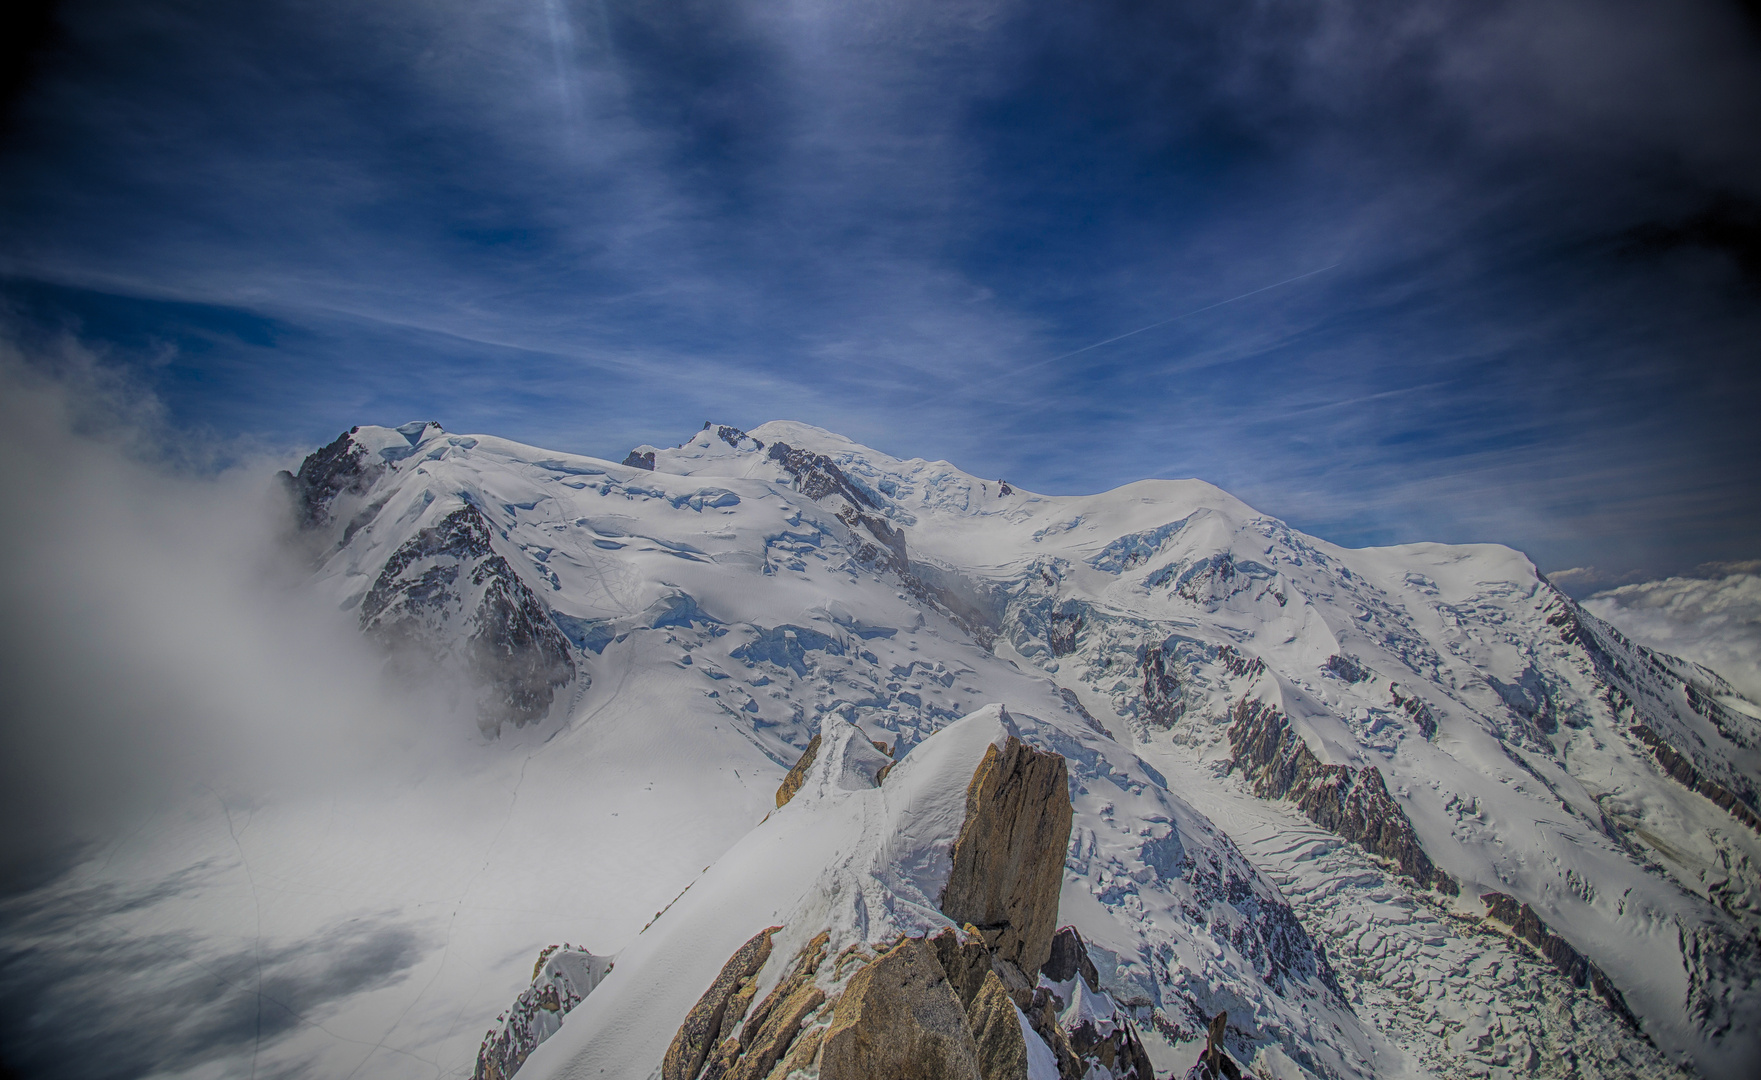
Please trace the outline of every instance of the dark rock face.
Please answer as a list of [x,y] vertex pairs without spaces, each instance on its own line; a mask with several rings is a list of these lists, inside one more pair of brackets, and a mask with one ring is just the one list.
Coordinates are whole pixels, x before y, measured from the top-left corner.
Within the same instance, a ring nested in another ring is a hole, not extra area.
[[[717,436],[734,449],[764,450],[765,443],[751,436],[742,430],[731,426],[722,425],[717,427]],[[752,444],[749,446],[742,445],[748,443]]]
[[755,977],[770,955],[773,935],[782,927],[771,927],[754,936],[738,949],[686,1017],[664,1058],[661,1071],[661,1080],[691,1080],[698,1075],[721,1030],[730,1000]]
[[653,451],[639,452],[632,450],[621,463],[625,466],[632,467],[653,471],[656,465],[655,453]]
[[385,463],[369,461],[368,451],[351,438],[357,429],[353,429],[305,458],[297,474],[280,473],[281,480],[295,499],[297,522],[302,529],[322,528],[332,523],[332,503],[343,494],[364,494],[386,469]]
[[1349,684],[1353,684],[1365,681],[1372,677],[1372,673],[1353,657],[1342,655],[1335,655],[1328,657],[1323,666],[1325,670]]
[[1754,831],[1761,832],[1761,815],[1731,791],[1705,775],[1643,723],[1629,727],[1629,734],[1648,747],[1664,772],[1679,783],[1711,800]]
[[821,736],[816,732],[810,740],[801,757],[786,776],[776,793],[775,800],[776,806],[781,809],[799,790],[813,764],[820,746]]
[[364,632],[391,647],[438,657],[455,641],[463,639],[463,657],[474,681],[486,690],[478,711],[486,728],[508,721],[520,723],[546,715],[557,689],[577,674],[567,643],[536,596],[491,545],[490,525],[477,508],[467,503],[416,535],[392,553],[363,602],[359,621]]
[[1059,687],[1059,694],[1064,703],[1092,729],[1101,734],[1111,736],[1106,728],[1091,714],[1087,710],[1076,693],[1068,687]]
[[820,1074],[822,1080],[981,1080],[978,1051],[966,1014],[934,952],[922,939],[907,939],[853,975],[839,1001],[822,1044]]
[[1437,722],[1428,705],[1416,696],[1404,696],[1400,690],[1398,684],[1390,684],[1391,703],[1406,712],[1418,726],[1423,737],[1427,740],[1433,738],[1437,729]]
[[1168,728],[1176,724],[1186,709],[1176,667],[1165,645],[1152,645],[1145,649],[1140,663],[1143,675],[1142,694],[1142,714],[1145,720],[1159,727]]
[[1601,998],[1615,1014],[1637,1031],[1638,1023],[1619,991],[1599,968],[1548,927],[1535,913],[1530,906],[1502,893],[1492,892],[1481,895],[1488,908],[1488,916],[1510,926],[1516,936],[1532,945],[1575,985],[1589,988]]
[[850,479],[834,461],[827,457],[779,441],[770,445],[768,456],[779,463],[794,479],[798,490],[816,502],[835,495],[847,504],[837,512],[838,519],[853,530],[863,529],[880,544],[879,548],[864,543],[857,551],[858,560],[866,563],[885,566],[905,576],[909,569],[904,533],[891,526],[880,512],[882,508],[870,494]]
[[[1127,1014],[1114,1003],[1110,1015],[1086,1016],[1068,1027],[1060,1027],[1055,1015],[1073,1003],[1054,996],[1043,984],[1036,990],[1032,1005],[1024,1011],[1030,1023],[1054,1051],[1064,1075],[1085,1078],[1096,1064],[1118,1080],[1155,1080],[1155,1073],[1144,1048]],[[1054,937],[1052,954],[1040,972],[1046,979],[1059,984],[1071,983],[1070,995],[1091,995],[1090,1007],[1099,1004],[1096,1014],[1105,1014],[1110,998],[1101,995],[1099,974],[1078,931],[1066,925]],[[1067,1054],[1073,1067],[1064,1065]],[[1080,976],[1080,985],[1072,982]]]
[[1069,655],[1076,650],[1076,640],[1085,622],[1080,612],[1054,612],[1050,615],[1048,630],[1048,645],[1055,658]]
[[1010,735],[1003,747],[989,746],[968,787],[966,817],[952,853],[953,869],[939,901],[942,911],[958,924],[975,924],[998,957],[1010,961],[1023,972],[1038,971],[1050,954],[1073,814],[1068,792],[1067,768],[1062,756],[1038,750]]
[[1072,927],[1067,926],[1058,930],[1054,936],[1050,954],[1042,969],[1047,978],[1055,982],[1066,982],[1079,974],[1092,990],[1099,991],[1099,973],[1088,954],[1085,945],[1077,931]]
[[999,495],[1003,497],[1011,496],[1014,492],[1011,486],[1004,480],[999,479]]
[[1251,780],[1255,794],[1263,798],[1289,798],[1314,822],[1378,855],[1391,859],[1409,878],[1453,896],[1459,891],[1453,879],[1434,866],[1422,848],[1404,810],[1388,793],[1379,769],[1323,764],[1292,729],[1286,717],[1275,708],[1245,698],[1236,705],[1228,734],[1234,754],[1231,769],[1239,767]]
[[1230,675],[1239,678],[1254,678],[1265,672],[1265,664],[1260,658],[1245,656],[1231,646],[1225,645],[1218,649],[1217,663]]
[[871,496],[851,481],[837,464],[828,457],[792,447],[788,443],[778,442],[771,445],[768,456],[779,463],[795,479],[798,489],[809,498],[817,501],[833,494],[840,495],[854,506],[874,510],[880,509]]
[[472,1080],[509,1080],[539,1043],[555,1032],[563,1017],[584,999],[612,969],[612,960],[566,944],[544,948],[535,964],[531,986],[521,992],[510,1009],[497,1018],[497,1026],[486,1034],[476,1059]]

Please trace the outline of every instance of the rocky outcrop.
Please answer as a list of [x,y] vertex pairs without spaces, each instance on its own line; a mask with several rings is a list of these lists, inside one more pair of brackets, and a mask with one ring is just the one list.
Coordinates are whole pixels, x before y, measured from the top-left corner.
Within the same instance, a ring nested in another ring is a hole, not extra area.
[[474,682],[484,690],[479,702],[480,721],[489,730],[508,720],[520,724],[547,714],[557,689],[577,675],[568,644],[541,601],[491,545],[491,526],[477,507],[466,502],[401,545],[384,565],[362,603],[359,622],[364,632],[396,651],[437,659],[457,647]]
[[1079,975],[1090,988],[1098,992],[1100,987],[1100,976],[1087,951],[1086,946],[1079,934],[1073,927],[1067,926],[1058,930],[1054,936],[1049,957],[1042,968],[1042,973],[1051,981],[1057,983],[1067,982]]
[[821,1045],[820,1080],[980,1080],[979,1051],[966,1014],[933,950],[923,939],[907,939],[850,977]]
[[1422,736],[1427,740],[1433,739],[1437,729],[1437,722],[1428,705],[1415,695],[1411,696],[1403,695],[1398,684],[1390,683],[1390,703],[1406,712],[1419,728]]
[[1068,656],[1076,650],[1076,639],[1084,624],[1084,618],[1080,611],[1054,612],[1049,616],[1048,635],[1048,645],[1054,657]]
[[780,808],[790,801],[802,785],[817,756],[822,736],[816,732],[811,738],[802,755],[786,776],[776,792],[775,800],[776,806]]
[[1218,649],[1217,662],[1229,676],[1240,678],[1256,678],[1265,671],[1264,661],[1258,657],[1249,657],[1242,654],[1232,646],[1225,645]]
[[1761,815],[1735,794],[1703,773],[1647,726],[1643,724],[1635,724],[1629,730],[1631,735],[1649,748],[1662,770],[1677,782],[1709,799],[1752,830],[1761,832]]
[[1400,871],[1420,883],[1454,896],[1460,889],[1452,878],[1432,864],[1403,809],[1389,794],[1380,772],[1373,766],[1355,767],[1323,764],[1296,733],[1281,711],[1264,703],[1243,698],[1233,709],[1229,738],[1233,753],[1230,770],[1239,769],[1250,779],[1255,794],[1263,798],[1289,798],[1315,823],[1394,862]]
[[[825,1002],[825,993],[816,983],[816,977],[825,959],[828,935],[821,932],[796,953],[789,970],[758,1005],[745,1015],[756,985],[755,980],[731,997],[721,1025],[719,1041],[700,1073],[703,1080],[764,1080],[783,1057],[795,1051],[804,1020]],[[678,1080],[694,1080],[693,1073],[681,1073]]]
[[1100,986],[1099,974],[1078,931],[1066,925],[1055,934],[1052,955],[1040,972],[1042,977],[1024,1017],[1058,1058],[1061,1076],[1087,1077],[1097,1066],[1116,1080],[1155,1080],[1154,1069],[1127,1013]]
[[1186,1080],[1241,1080],[1243,1073],[1238,1064],[1230,1057],[1225,1048],[1224,1041],[1227,1028],[1227,1011],[1222,1011],[1211,1019],[1207,1029],[1205,1049],[1186,1075]]
[[739,428],[726,425],[721,425],[716,428],[717,436],[724,442],[735,449],[762,450],[765,445],[762,440],[758,440]]
[[1016,1004],[996,974],[988,971],[968,1010],[968,1020],[975,1044],[981,1080],[1027,1080],[1029,1073],[1029,1049]]
[[1172,727],[1184,713],[1185,705],[1177,668],[1167,646],[1163,644],[1145,647],[1140,663],[1143,676],[1141,703],[1141,714],[1148,723],[1164,728]]
[[303,529],[322,528],[332,523],[332,504],[342,494],[363,494],[386,469],[384,462],[369,461],[368,450],[352,438],[359,428],[352,428],[332,442],[307,456],[296,474],[284,472],[278,474],[295,501],[297,523]]
[[1073,813],[1069,797],[1066,763],[1061,756],[1032,748],[1011,734],[1002,747],[989,746],[968,787],[966,816],[952,853],[953,867],[939,901],[942,911],[957,923],[976,926],[994,953],[1026,972],[1038,971],[1050,955]]
[[656,466],[656,457],[654,451],[639,452],[633,449],[622,462],[623,466],[633,467],[653,472]]
[[1599,968],[1548,927],[1527,904],[1505,894],[1490,892],[1481,895],[1489,917],[1509,926],[1514,936],[1530,944],[1573,984],[1590,989],[1617,1015],[1637,1031],[1638,1023],[1619,991]]
[[535,965],[531,985],[517,997],[512,1007],[497,1018],[497,1026],[488,1031],[478,1051],[472,1080],[509,1080],[535,1048],[559,1028],[563,1017],[584,999],[612,969],[612,960],[566,944],[544,948]]
[[1328,657],[1322,666],[1325,670],[1348,684],[1354,684],[1366,681],[1372,677],[1372,673],[1359,661],[1349,655],[1337,654]]
[[860,528],[879,543],[879,547],[863,542],[858,546],[857,558],[864,563],[883,565],[904,576],[910,571],[904,533],[891,525],[872,496],[848,477],[831,458],[779,442],[771,444],[768,455],[788,472],[802,493],[817,502],[836,495],[846,504],[836,512],[837,518],[854,531]]
[[782,928],[770,927],[751,938],[729,959],[715,980],[689,1012],[663,1059],[660,1080],[691,1080],[699,1074],[710,1051],[717,1045],[730,1003],[742,990],[747,990],[771,953],[773,935]]
[[[1054,929],[1071,817],[1065,760],[1011,737],[988,746],[968,786],[965,812],[942,909],[961,926],[877,946],[858,940],[828,960],[829,931],[820,933],[803,947],[760,1004],[752,1004],[773,929],[752,939],[736,953],[682,1024],[667,1052],[659,1080],[784,1080],[799,1069],[827,1080],[1020,1080],[1054,1073],[1061,1079],[1155,1080],[1129,1014],[1101,989],[1098,972],[1075,928]],[[869,752],[870,743],[857,730],[803,756],[802,773],[814,753]]]

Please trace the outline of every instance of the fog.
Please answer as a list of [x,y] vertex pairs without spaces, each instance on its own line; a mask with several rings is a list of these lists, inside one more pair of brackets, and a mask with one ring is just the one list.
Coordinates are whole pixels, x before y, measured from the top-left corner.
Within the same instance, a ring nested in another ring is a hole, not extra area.
[[1705,576],[1671,578],[1619,586],[1585,599],[1584,606],[1645,645],[1712,667],[1752,702],[1761,703],[1761,572],[1761,564],[1750,562],[1705,567]]
[[71,342],[57,356],[28,358],[8,347],[0,361],[0,418],[6,434],[0,488],[5,517],[0,553],[0,707],[7,752],[0,756],[0,807],[10,825],[0,837],[0,873],[17,885],[85,845],[106,840],[165,798],[204,789],[230,807],[248,807],[278,795],[381,782],[385,772],[439,768],[476,730],[417,687],[388,685],[349,617],[302,588],[306,569],[289,543],[287,505],[273,474],[285,461],[260,447],[206,445],[186,435],[173,439],[153,398]]

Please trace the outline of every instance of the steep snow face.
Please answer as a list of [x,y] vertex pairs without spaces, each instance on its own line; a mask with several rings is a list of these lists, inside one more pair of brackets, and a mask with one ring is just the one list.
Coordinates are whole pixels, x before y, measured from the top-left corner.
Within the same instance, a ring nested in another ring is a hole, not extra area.
[[[353,497],[360,509],[328,514],[335,540],[322,557],[319,581],[344,605],[371,606],[372,587],[437,517],[470,506],[488,523],[490,544],[530,587],[570,643],[579,682],[539,725],[567,724],[570,694],[595,698],[613,675],[608,660],[631,653],[667,663],[668,679],[700,695],[691,713],[705,740],[737,740],[769,758],[779,777],[814,734],[822,736],[821,764],[810,783],[856,786],[855,777],[878,770],[876,741],[900,762],[886,788],[900,784],[917,747],[982,701],[1007,701],[1024,737],[1069,760],[1077,816],[1062,907],[1105,961],[1113,994],[1165,1041],[1190,1039],[1218,1009],[1230,1008],[1245,1058],[1273,1050],[1318,1075],[1400,1074],[1406,1059],[1349,1013],[1326,961],[1278,893],[1209,820],[1186,804],[1052,681],[981,648],[985,611],[963,605],[963,581],[951,570],[933,585],[910,572],[884,498],[820,450],[729,430],[702,431],[684,450],[657,450],[653,469],[551,455],[497,440],[428,430]],[[947,871],[895,847],[892,867],[868,875],[886,887],[862,903],[872,919],[907,895],[934,895],[911,875]],[[675,471],[688,453],[717,469],[699,477]],[[962,808],[968,770],[946,797]],[[383,435],[360,428],[370,446]],[[793,803],[775,821],[799,815]]]
[[[1599,976],[1566,962],[1574,978],[1596,983],[1616,1015],[1630,1009],[1651,1039],[1712,1075],[1735,1075],[1761,1048],[1740,1018],[1759,1007],[1754,929],[1761,924],[1761,841],[1756,825],[1761,728],[1746,701],[1712,671],[1639,647],[1553,589],[1518,552],[1492,545],[1421,545],[1350,551],[1304,535],[1200,481],[1148,481],[1091,497],[1049,497],[969,476],[944,462],[894,459],[806,425],[773,422],[746,437],[822,455],[903,535],[909,573],[932,587],[921,592],[1008,659],[1052,677],[1115,733],[1132,735],[1149,761],[1203,763],[1264,796],[1296,798],[1309,816],[1414,872],[1405,854],[1416,849],[1438,869],[1436,902],[1450,910],[1480,916],[1482,894],[1504,893],[1525,904]],[[755,449],[701,437],[657,456],[657,467],[688,475],[779,476]],[[1386,789],[1380,804],[1406,820],[1372,830],[1339,794],[1367,783]],[[1286,748],[1257,761],[1255,742],[1282,737]],[[1312,779],[1293,789],[1291,773],[1304,761]]]

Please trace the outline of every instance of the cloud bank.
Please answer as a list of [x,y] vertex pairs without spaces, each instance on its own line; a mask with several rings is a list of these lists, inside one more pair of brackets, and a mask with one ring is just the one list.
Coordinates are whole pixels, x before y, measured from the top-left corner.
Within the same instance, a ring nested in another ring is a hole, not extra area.
[[1622,586],[1595,594],[1583,602],[1585,607],[1643,644],[1702,664],[1716,671],[1753,702],[1761,703],[1761,574],[1752,563],[1735,572],[1704,578],[1676,577]]
[[192,441],[166,444],[162,411],[129,380],[70,345],[54,357],[28,359],[11,347],[0,358],[0,429],[7,433],[0,492],[6,522],[0,536],[0,709],[7,752],[0,756],[0,872],[17,881],[37,864],[124,829],[170,797],[205,789],[234,807],[363,781],[380,769],[421,770],[443,762],[458,728],[446,708],[415,688],[388,686],[348,617],[325,607],[302,586],[303,569],[281,540],[288,512],[262,456],[214,474],[212,450]]

